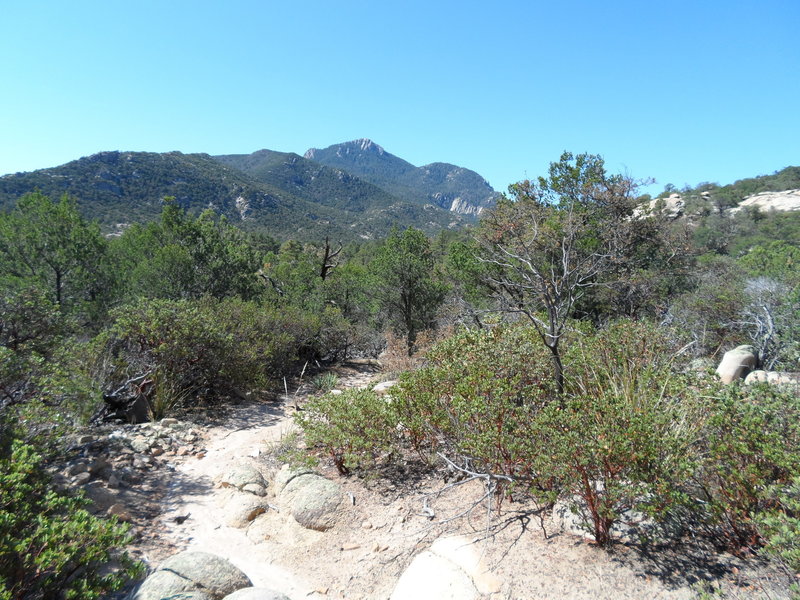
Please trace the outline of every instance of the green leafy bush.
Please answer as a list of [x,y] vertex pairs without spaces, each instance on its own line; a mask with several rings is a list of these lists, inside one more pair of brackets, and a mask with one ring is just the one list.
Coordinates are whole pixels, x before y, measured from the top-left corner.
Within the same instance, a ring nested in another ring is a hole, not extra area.
[[307,446],[311,448],[322,448],[332,459],[340,474],[349,474],[353,469],[373,467],[379,458],[393,454],[397,448],[397,417],[390,404],[369,389],[351,389],[339,394],[329,394],[311,399],[295,417],[295,421],[303,429]]
[[[142,571],[128,555],[120,550],[130,541],[126,526],[118,524],[115,519],[103,520],[92,516],[83,508],[85,501],[59,494],[50,489],[48,478],[40,464],[40,458],[30,446],[14,440],[8,454],[0,458],[0,598],[7,600],[15,599],[64,598],[78,600],[99,598],[120,588],[130,578]],[[104,569],[111,563],[118,565],[116,569]]]
[[789,484],[772,486],[764,493],[764,498],[772,507],[758,518],[758,526],[764,540],[764,552],[777,557],[784,561],[789,568],[796,572],[800,572],[800,476],[795,476]]
[[564,401],[560,404],[552,403],[542,413],[540,426],[543,431],[550,431],[543,449],[542,467],[554,477],[562,495],[573,501],[573,507],[597,542],[603,545],[611,542],[611,528],[628,511],[644,512],[655,517],[663,517],[689,499],[679,486],[692,472],[691,447],[696,438],[697,428],[693,405],[685,400],[689,382],[673,370],[674,352],[668,332],[646,323],[622,320],[596,332],[574,340],[565,360],[568,367]]
[[436,345],[426,356],[428,366],[403,376],[400,384],[392,390],[393,404],[405,433],[413,448],[422,453],[440,451],[457,464],[482,472],[490,472],[515,481],[522,481],[525,488],[535,482],[549,488],[539,475],[535,464],[537,455],[536,420],[539,410],[553,400],[554,394],[549,357],[542,352],[543,347],[532,327],[507,326],[484,331],[464,331]]
[[98,337],[97,343],[102,347],[106,368],[106,388],[136,376],[142,377],[140,387],[147,395],[153,419],[159,418],[178,405],[202,398],[217,398],[247,389],[261,389],[291,371],[297,363],[301,352],[315,353],[325,346],[323,333],[327,325],[324,318],[289,309],[281,310],[236,299],[219,300],[205,298],[201,300],[141,300],[112,312],[114,323]]
[[793,477],[800,475],[800,397],[765,384],[754,386],[729,385],[714,388],[702,398],[705,413],[702,439],[697,451],[702,459],[695,478],[701,492],[700,498],[706,502],[714,534],[731,548],[758,547],[762,542],[757,523],[757,517],[772,504],[764,498],[764,491],[770,486],[788,484]]

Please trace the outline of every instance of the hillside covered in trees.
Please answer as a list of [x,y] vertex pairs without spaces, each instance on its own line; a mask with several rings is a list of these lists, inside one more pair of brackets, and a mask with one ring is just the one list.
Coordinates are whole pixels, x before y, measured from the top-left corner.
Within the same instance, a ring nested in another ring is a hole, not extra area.
[[[381,190],[382,179],[352,176],[330,157],[315,164],[296,155],[264,152],[217,158],[178,154],[104,153],[54,169],[0,179],[6,208],[0,215],[0,516],[0,598],[34,598],[64,584],[83,599],[109,592],[136,569],[117,552],[125,545],[124,527],[77,509],[78,500],[50,494],[44,467],[65,451],[64,441],[93,422],[158,419],[198,407],[210,408],[284,388],[286,379],[351,357],[374,358],[389,348],[411,370],[401,375],[391,404],[368,391],[319,396],[297,415],[313,459],[332,462],[342,475],[403,477],[398,462],[483,478],[492,507],[522,496],[547,505],[568,501],[599,546],[612,547],[614,526],[632,509],[666,522],[677,540],[688,531],[736,554],[768,557],[799,570],[800,400],[796,388],[720,384],[711,371],[725,350],[751,344],[763,370],[800,372],[800,213],[694,210],[691,218],[674,218],[658,207],[644,213],[636,180],[607,172],[601,156],[564,153],[539,179],[515,183],[507,196],[491,198],[472,226],[450,228],[472,217],[395,198],[401,187]],[[795,185],[798,171],[794,166],[769,177],[681,192],[696,201],[730,205],[742,194]],[[114,555],[127,568],[111,578],[97,576],[97,566]],[[89,214],[130,225],[110,238]],[[84,560],[65,543],[68,538],[99,552]],[[152,200],[126,205],[134,189]],[[72,529],[58,529],[58,516],[68,514]],[[371,230],[372,237],[347,235],[349,228]],[[44,543],[52,547],[51,554],[28,551]]]
[[[328,237],[349,241],[384,237],[393,226],[418,228],[431,235],[442,229],[462,227],[473,222],[481,208],[491,205],[497,194],[479,175],[466,169],[440,163],[419,169],[381,150],[380,155],[388,160],[404,164],[417,175],[408,179],[403,172],[389,170],[376,180],[363,177],[357,163],[345,164],[346,170],[291,154],[264,150],[245,155],[210,156],[206,154],[127,152],[103,152],[52,168],[0,177],[0,206],[10,207],[24,194],[39,191],[53,198],[68,194],[77,199],[78,209],[85,218],[99,221],[105,233],[133,223],[145,223],[158,217],[164,197],[174,197],[180,206],[195,215],[208,208],[244,229],[277,238],[316,242]],[[343,147],[358,146],[358,142],[349,142]],[[434,167],[439,175],[430,176]],[[380,148],[370,142],[369,148]]]

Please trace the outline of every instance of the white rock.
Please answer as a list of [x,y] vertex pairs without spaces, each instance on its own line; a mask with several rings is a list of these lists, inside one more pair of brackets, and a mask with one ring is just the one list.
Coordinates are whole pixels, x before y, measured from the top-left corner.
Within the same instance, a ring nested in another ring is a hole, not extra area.
[[450,561],[430,551],[425,551],[416,556],[400,578],[389,600],[476,600],[481,596],[469,575]]
[[744,345],[736,348],[725,353],[719,366],[717,367],[716,372],[722,382],[728,384],[736,380],[745,378],[747,374],[755,368],[757,363],[757,359],[753,347],[748,345]]

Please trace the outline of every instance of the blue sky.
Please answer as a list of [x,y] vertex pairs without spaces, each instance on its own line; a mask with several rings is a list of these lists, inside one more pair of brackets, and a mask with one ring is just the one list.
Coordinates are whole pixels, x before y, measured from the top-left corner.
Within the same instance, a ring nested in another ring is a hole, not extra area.
[[371,138],[392,153],[418,165],[436,161],[450,162],[478,171],[499,191],[516,181],[542,174],[563,150],[602,154],[609,170],[658,180],[648,191],[708,181],[723,183],[800,164],[800,53],[798,0],[542,2],[331,1],[277,2],[246,0],[71,1],[5,1],[0,22],[0,174],[55,166],[102,150],[121,150],[247,153],[263,148],[297,152],[363,137]]

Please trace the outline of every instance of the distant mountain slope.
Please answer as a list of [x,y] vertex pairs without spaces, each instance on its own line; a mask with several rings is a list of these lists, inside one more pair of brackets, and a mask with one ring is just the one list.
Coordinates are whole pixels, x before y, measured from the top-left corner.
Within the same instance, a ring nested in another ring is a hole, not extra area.
[[293,153],[285,153],[268,150],[262,150],[249,154],[213,156],[213,158],[226,165],[238,169],[258,181],[268,184],[316,203],[348,211],[364,211],[375,208],[385,208],[398,203],[399,199],[380,188],[342,170],[324,166]]
[[457,213],[477,216],[483,209],[492,205],[499,196],[482,177],[473,171],[445,163],[433,163],[419,168],[385,151],[382,147],[367,139],[362,139],[334,145],[324,149],[310,149],[304,154],[305,158],[333,168],[344,170],[381,188],[403,200],[424,204],[429,203]]
[[[430,233],[462,224],[462,218],[443,210],[399,201],[378,190],[372,192],[388,200],[386,204],[373,202],[362,211],[359,198],[348,196],[347,185],[359,187],[348,174],[332,175],[326,170],[319,179],[331,187],[327,203],[314,200],[324,194],[312,184],[313,193],[304,195],[304,186],[287,180],[289,171],[283,172],[284,182],[278,185],[259,180],[244,171],[204,154],[125,152],[102,152],[58,167],[0,177],[0,206],[8,207],[24,194],[38,189],[54,198],[67,193],[77,198],[80,210],[89,218],[97,219],[110,230],[118,223],[144,222],[157,217],[164,196],[175,196],[181,205],[196,213],[209,207],[244,228],[266,232],[280,239],[320,240],[326,236],[344,240],[384,236],[394,224],[400,227],[415,226]],[[340,178],[347,183],[344,188],[334,189],[333,181]],[[273,156],[270,160],[284,160],[287,155]]]

